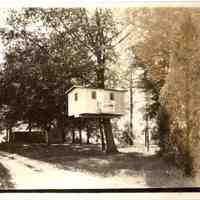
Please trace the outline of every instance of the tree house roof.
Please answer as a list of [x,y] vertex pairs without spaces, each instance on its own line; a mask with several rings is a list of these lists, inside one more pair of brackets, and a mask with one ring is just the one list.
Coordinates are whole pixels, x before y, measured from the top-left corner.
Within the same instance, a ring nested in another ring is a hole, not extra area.
[[127,92],[127,90],[123,89],[119,89],[107,88],[103,88],[89,87],[80,86],[74,85],[76,86],[73,86],[65,92],[66,95],[70,93],[72,91],[77,88],[83,89],[87,89],[102,90],[108,91],[119,92]]

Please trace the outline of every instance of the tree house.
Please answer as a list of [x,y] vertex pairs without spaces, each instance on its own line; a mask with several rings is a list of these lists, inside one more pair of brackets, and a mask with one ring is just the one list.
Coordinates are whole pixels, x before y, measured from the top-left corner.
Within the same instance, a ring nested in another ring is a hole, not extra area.
[[92,117],[109,117],[107,118],[117,117],[121,116],[125,114],[125,100],[124,102],[125,94],[126,90],[110,89],[89,88],[80,86],[74,86],[71,88],[66,92],[68,102],[67,108],[68,106],[67,112],[69,117],[87,117],[85,118]]

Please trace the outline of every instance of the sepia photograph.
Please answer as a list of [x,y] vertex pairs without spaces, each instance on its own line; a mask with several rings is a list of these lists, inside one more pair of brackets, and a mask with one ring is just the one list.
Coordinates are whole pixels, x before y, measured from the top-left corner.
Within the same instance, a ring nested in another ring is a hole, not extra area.
[[110,189],[199,188],[200,182],[200,7],[181,6],[149,6],[107,7],[84,6],[76,7],[12,7],[0,8],[0,190],[77,189]]

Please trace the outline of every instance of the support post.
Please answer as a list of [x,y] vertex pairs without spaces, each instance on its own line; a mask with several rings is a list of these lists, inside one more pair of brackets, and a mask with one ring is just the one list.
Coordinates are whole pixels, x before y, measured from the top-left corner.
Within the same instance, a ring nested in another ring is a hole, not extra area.
[[12,127],[9,126],[8,133],[9,131],[9,143],[14,143],[14,135],[12,131]]
[[88,123],[86,127],[87,131],[86,129],[87,133],[87,144],[90,144],[90,129]]
[[29,134],[31,134],[32,128],[32,124],[30,119],[28,122],[28,128]]
[[73,126],[72,128],[72,142],[74,145],[75,141],[75,131]]
[[80,119],[79,132],[79,143],[82,144],[82,119]]
[[146,113],[146,121],[145,134],[145,146],[147,147],[147,151],[149,151],[150,143],[149,132],[149,128],[148,117]]
[[45,137],[46,143],[49,147],[50,143],[49,136],[49,133],[46,129],[45,131]]
[[102,151],[106,150],[105,149],[105,145],[104,136],[102,125],[102,120],[100,117],[99,122],[99,126],[101,139],[102,147]]
[[6,130],[6,142],[9,143],[10,143],[10,135],[8,127]]

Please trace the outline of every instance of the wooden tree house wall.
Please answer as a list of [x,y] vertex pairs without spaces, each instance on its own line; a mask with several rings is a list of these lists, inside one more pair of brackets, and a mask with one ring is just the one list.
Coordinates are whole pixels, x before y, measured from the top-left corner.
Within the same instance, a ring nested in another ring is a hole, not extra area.
[[104,114],[108,115],[117,116],[124,115],[125,107],[125,103],[124,98],[126,90],[104,89],[89,88],[78,86],[74,86],[66,92],[68,100],[68,116],[79,117],[86,115],[99,115]]

